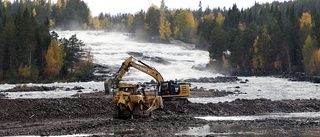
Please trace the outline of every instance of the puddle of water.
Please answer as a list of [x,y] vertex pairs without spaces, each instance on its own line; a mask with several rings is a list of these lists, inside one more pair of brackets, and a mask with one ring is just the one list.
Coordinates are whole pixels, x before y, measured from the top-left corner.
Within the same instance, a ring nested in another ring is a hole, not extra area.
[[[210,125],[209,124],[202,127],[190,127],[189,130],[185,131],[180,132],[182,133],[177,133],[174,135],[184,136],[182,135],[195,136],[205,136],[210,135],[217,136],[223,136],[240,135],[259,135],[259,133],[247,131],[240,131],[236,132],[235,130],[233,131],[229,129],[232,127],[229,127],[226,125],[222,127],[215,125],[216,126]],[[229,130],[226,130],[227,129]]]
[[305,112],[301,113],[271,113],[266,115],[248,116],[213,116],[199,117],[195,117],[197,118],[206,120],[211,121],[225,121],[229,120],[233,121],[244,120],[249,120],[266,119],[271,119],[288,118],[320,118],[320,112]]
[[213,121],[213,123],[206,125],[202,127],[190,127],[189,130],[176,133],[176,135],[206,136],[208,135],[217,136],[226,136],[230,137],[245,136],[265,136],[269,137],[270,136],[274,137],[293,136],[319,137],[320,133],[320,128],[309,127],[303,128],[297,128],[273,126],[255,127],[249,126],[251,127],[246,127],[241,124],[237,125],[238,124],[228,124],[221,122],[214,122],[217,121],[247,121],[261,119],[279,119],[290,118],[299,120],[300,119],[311,119],[309,118],[315,119],[315,121],[319,120],[320,116],[320,112],[304,112],[302,113],[273,113],[264,115],[250,116],[215,116],[197,117],[195,118],[204,119],[209,121]]
[[286,129],[278,127],[255,127],[247,128],[240,125],[228,124],[209,124],[202,127],[190,127],[189,130],[180,132],[175,134],[175,135],[182,136],[186,135],[189,136],[208,136],[206,135],[215,136],[231,137],[246,136],[250,136],[254,137],[258,136],[271,137],[276,137],[293,136],[314,137],[319,137],[320,133],[320,128],[303,128],[296,130],[298,129]]

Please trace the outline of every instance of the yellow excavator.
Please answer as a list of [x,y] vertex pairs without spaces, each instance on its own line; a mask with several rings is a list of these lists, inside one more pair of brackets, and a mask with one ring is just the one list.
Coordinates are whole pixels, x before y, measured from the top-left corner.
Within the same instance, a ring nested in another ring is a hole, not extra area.
[[[164,81],[162,76],[155,68],[151,67],[138,59],[139,64],[134,61],[132,56],[128,57],[122,64],[119,70],[113,79],[106,80],[104,84],[105,88],[106,94],[110,94],[110,89],[116,90],[117,93],[113,92],[114,98],[114,113],[113,118],[129,118],[130,116],[134,118],[145,117],[151,116],[151,111],[163,108],[163,100],[178,100],[180,104],[181,102],[186,103],[187,101],[186,97],[190,96],[190,84],[186,83],[179,83],[172,81]],[[135,84],[121,83],[120,82],[125,74],[129,71],[130,67],[132,67],[149,75],[154,78],[157,82],[157,93],[153,95],[146,95],[144,88],[138,91],[138,85]]]

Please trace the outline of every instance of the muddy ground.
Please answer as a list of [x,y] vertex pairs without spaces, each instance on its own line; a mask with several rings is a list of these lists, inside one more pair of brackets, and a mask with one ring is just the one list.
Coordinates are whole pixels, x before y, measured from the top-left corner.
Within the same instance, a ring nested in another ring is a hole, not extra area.
[[[230,102],[202,104],[196,103],[190,103],[183,106],[178,106],[166,101],[164,110],[158,110],[154,111],[151,118],[146,118],[122,120],[112,118],[112,95],[106,95],[102,92],[87,94],[82,94],[76,98],[46,99],[0,99],[0,136],[25,135],[37,135],[41,136],[54,135],[86,134],[94,136],[187,136],[184,134],[189,134],[191,127],[201,127],[206,126],[210,128],[210,132],[215,134],[203,135],[204,136],[229,135],[224,133],[236,132],[233,136],[255,136],[259,135],[264,136],[296,136],[304,135],[300,129],[315,129],[311,132],[317,131],[320,126],[320,119],[293,119],[289,118],[281,119],[263,119],[247,121],[208,121],[195,118],[201,116],[227,116],[250,115],[258,115],[270,113],[278,113],[283,112],[287,113],[294,112],[320,112],[320,101],[311,99],[309,100],[291,100],[273,101],[265,99],[245,100],[237,100]],[[234,93],[223,91],[214,93],[197,90],[192,92],[194,97],[206,97],[223,96]],[[241,133],[246,133],[247,129],[249,134],[238,134]],[[318,135],[318,133],[311,133],[311,135]],[[203,132],[201,131],[190,131],[192,132]]]

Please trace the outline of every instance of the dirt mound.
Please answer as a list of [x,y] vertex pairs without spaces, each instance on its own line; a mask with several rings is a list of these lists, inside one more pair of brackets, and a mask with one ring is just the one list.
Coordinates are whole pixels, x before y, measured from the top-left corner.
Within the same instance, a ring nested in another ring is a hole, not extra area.
[[[188,127],[196,127],[211,123],[205,120],[194,118],[201,116],[226,116],[249,115],[258,115],[267,113],[284,112],[318,112],[320,109],[320,100],[289,100],[273,101],[266,99],[258,99],[252,100],[238,99],[231,102],[202,104],[198,103],[190,103],[182,106],[169,102],[165,102],[165,106],[164,110],[158,110],[154,111],[151,118],[147,118],[123,120],[112,118],[112,96],[106,96],[99,92],[92,94],[84,94],[77,98],[47,99],[0,99],[0,136],[9,135],[61,135],[74,134],[93,133],[95,134],[102,133],[102,136],[124,135],[161,136],[173,136],[179,131],[188,130]],[[236,121],[223,121],[219,123],[249,126],[271,126],[288,127],[284,124],[294,124],[292,127],[296,126],[299,127],[304,126],[315,127],[319,126],[319,122],[315,123],[310,121],[301,121],[295,124],[296,120],[274,120]]]
[[111,103],[111,98],[80,98],[82,99],[76,98],[63,98],[61,99],[17,99],[13,100],[9,99],[0,99],[0,116],[1,114],[0,120],[1,122],[18,121],[37,121],[45,119],[59,118],[77,118],[81,117],[82,118],[98,116],[100,117],[104,117],[107,115],[111,115],[110,107]]
[[166,109],[176,114],[186,114],[196,116],[206,116],[210,115],[217,116],[226,116],[249,115],[253,115],[269,113],[278,113],[282,112],[286,113],[299,112],[316,112],[320,111],[320,104],[319,100],[289,100],[273,101],[266,99],[260,99],[250,100],[242,99],[238,99],[232,102],[216,103],[210,103],[206,104],[196,103],[191,103],[181,107],[178,110],[174,104],[165,103]]
[[13,88],[1,91],[4,92],[14,92],[29,91],[47,91],[54,90],[58,88],[62,88],[61,87],[51,86],[53,87],[43,86],[30,86],[24,85],[21,85],[17,86]]

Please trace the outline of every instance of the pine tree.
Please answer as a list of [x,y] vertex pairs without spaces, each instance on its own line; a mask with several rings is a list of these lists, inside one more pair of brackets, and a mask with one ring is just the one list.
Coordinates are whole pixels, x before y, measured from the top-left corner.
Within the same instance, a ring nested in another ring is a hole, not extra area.
[[35,30],[36,47],[34,50],[33,59],[34,59],[33,61],[35,65],[35,73],[31,75],[35,79],[37,79],[39,77],[44,75],[44,71],[46,66],[45,61],[45,53],[46,53],[51,41],[51,37],[52,38],[49,31],[49,19],[47,19],[47,21],[39,26]]
[[252,68],[252,57],[253,55],[251,51],[250,50],[253,44],[254,44],[254,40],[256,39],[257,33],[257,28],[256,24],[252,23],[247,27],[246,28],[243,33],[243,51],[241,51],[241,55],[243,56],[242,63],[242,67],[241,69],[245,72],[251,72]]
[[82,47],[86,45],[80,40],[75,36],[77,35],[73,35],[68,39],[63,39],[61,40],[62,44],[64,47],[64,51],[66,55],[65,58],[64,62],[64,66],[61,66],[68,69],[73,70],[77,62],[81,62],[80,61],[81,54],[78,52],[82,52],[83,51]]
[[4,47],[3,53],[4,53],[2,62],[3,66],[3,76],[4,80],[13,80],[17,78],[18,60],[18,55],[16,49],[16,36],[14,30],[15,30],[13,22],[10,21],[6,23],[4,33],[7,35],[4,35],[4,44],[3,49]]
[[300,29],[299,20],[296,14],[295,10],[294,5],[291,5],[288,9],[286,13],[287,15],[287,24],[285,25],[286,29],[284,32],[286,36],[286,41],[288,46],[290,58],[290,64],[292,64],[292,68],[290,71],[296,72],[300,72],[303,71],[302,56],[302,47],[300,43]]
[[160,10],[159,10],[154,6],[150,6],[146,14],[145,22],[147,30],[147,33],[152,37],[159,36],[160,17],[161,16],[160,14]]
[[238,9],[236,4],[234,4],[231,10],[230,8],[228,11],[228,14],[225,19],[224,25],[224,29],[227,30],[233,29],[238,27],[238,26],[240,19],[240,13],[239,9]]

